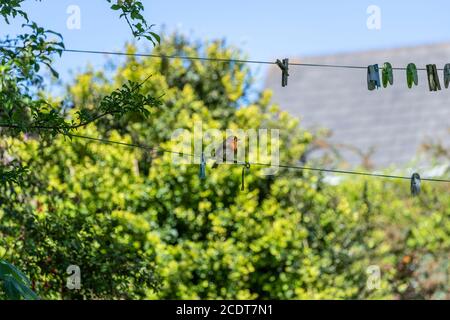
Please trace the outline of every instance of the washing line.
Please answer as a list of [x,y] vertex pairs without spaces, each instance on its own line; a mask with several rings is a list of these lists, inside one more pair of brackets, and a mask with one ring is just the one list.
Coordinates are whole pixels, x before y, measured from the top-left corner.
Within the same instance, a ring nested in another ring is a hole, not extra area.
[[[251,60],[241,59],[211,58],[213,57],[201,57],[178,55],[170,55],[147,53],[133,53],[113,51],[71,49],[67,48],[68,49],[60,49],[64,52],[72,53],[91,54],[111,55],[122,56],[145,57],[149,57],[163,59],[172,59],[193,60],[217,62],[230,63],[243,63],[254,64],[277,65],[276,61]],[[289,66],[307,67],[328,68],[356,69],[367,70],[367,66],[350,65],[330,64],[299,63],[294,62],[289,62]],[[0,48],[27,49],[23,47],[10,45],[9,45],[0,45]],[[407,67],[394,67],[391,69],[395,70],[406,71]],[[417,68],[418,71],[427,71],[427,68]],[[444,71],[444,68],[438,68],[437,71]]]

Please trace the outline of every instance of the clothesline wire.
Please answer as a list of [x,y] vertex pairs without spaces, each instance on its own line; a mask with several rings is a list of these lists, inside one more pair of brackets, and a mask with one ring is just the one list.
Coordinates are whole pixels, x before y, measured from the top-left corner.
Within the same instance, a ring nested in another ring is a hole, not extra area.
[[[229,59],[223,58],[201,57],[177,55],[170,55],[146,53],[134,53],[122,52],[108,51],[92,50],[70,49],[62,49],[62,51],[70,53],[95,54],[142,57],[148,57],[164,59],[172,59],[193,60],[206,61],[219,62],[238,63],[259,64],[274,65],[278,64],[274,61],[249,60],[241,59]],[[310,67],[336,68],[349,69],[358,69],[367,70],[367,66],[346,65],[328,64],[300,63],[289,62],[289,66]],[[1,48],[22,48],[22,47],[10,45],[0,45]],[[395,70],[406,71],[408,68],[400,67],[394,67],[391,69]],[[427,68],[417,68],[418,71],[427,71]],[[438,71],[443,71],[444,69],[438,69]],[[383,70],[383,67],[379,68]]]
[[[256,166],[275,167],[287,169],[302,170],[321,172],[352,175],[367,176],[381,178],[411,180],[411,177],[364,172],[344,170],[320,168],[301,166],[278,164],[274,164],[254,162],[234,162],[228,164],[235,165],[245,165],[247,164]],[[73,134],[68,134],[71,137],[95,141],[107,144],[114,144],[128,147],[144,149],[145,150],[150,151],[158,150],[165,153],[177,154],[181,156],[200,157],[200,155],[196,155],[191,153],[179,152],[158,147],[151,147],[138,144],[127,143],[123,142],[81,135]],[[421,178],[422,181],[450,183],[450,180],[430,178]],[[205,159],[216,159],[213,157],[205,157]]]
[[[70,49],[64,49],[61,51],[72,53],[97,54],[112,55],[127,56],[146,57],[174,59],[196,60],[207,61],[244,63],[257,64],[269,64],[276,65],[277,62],[252,60],[217,58],[171,55],[135,53],[90,50]],[[304,170],[333,173],[376,177],[383,178],[410,180],[410,177],[362,172],[320,168],[301,166],[286,165],[278,164],[279,165],[263,163],[248,163],[248,164],[252,165],[284,168],[289,169]],[[166,153],[170,153],[195,157],[195,155],[159,148],[153,148],[140,145],[121,142],[98,138],[91,137],[72,134],[68,135],[72,137],[79,138],[106,143],[138,148],[149,150],[159,150]],[[366,70],[367,66],[342,65],[326,64],[288,63],[291,66],[335,68],[358,69],[362,69]],[[427,178],[420,178],[425,181],[450,183],[450,180]],[[0,45],[0,48],[14,48],[19,49],[22,47],[10,45]],[[394,70],[406,70],[406,68],[391,68]],[[422,68],[417,68],[417,70],[427,70]],[[243,165],[247,163],[235,163]],[[444,69],[437,69],[441,71]]]

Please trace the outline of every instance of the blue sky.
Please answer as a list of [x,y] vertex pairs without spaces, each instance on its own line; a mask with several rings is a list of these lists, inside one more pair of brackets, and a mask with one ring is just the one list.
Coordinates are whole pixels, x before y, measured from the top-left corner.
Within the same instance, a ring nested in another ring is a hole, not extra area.
[[[391,0],[301,1],[231,0],[223,1],[201,0],[166,0],[162,1],[144,0],[145,16],[148,21],[157,25],[155,31],[164,26],[167,31],[178,29],[195,38],[203,39],[226,38],[228,42],[239,46],[247,53],[249,58],[260,60],[272,60],[276,58],[323,54],[379,48],[387,48],[450,41],[449,24],[450,0],[413,1],[409,0]],[[132,37],[125,21],[119,20],[117,13],[109,9],[106,0],[44,0],[40,2],[32,0],[26,0],[23,7],[29,12],[30,18],[45,27],[62,33],[67,48],[76,49],[109,50],[120,50],[126,41],[130,41]],[[68,70],[77,71],[89,62],[95,66],[101,66],[106,59],[102,56],[66,54],[55,65],[65,81],[69,78]],[[81,30],[69,30],[65,25],[69,16],[66,12],[69,5],[79,5],[81,12]],[[366,23],[369,16],[366,11],[370,5],[377,5],[381,10],[381,30],[368,30]],[[21,31],[19,22],[8,27],[1,21],[0,35],[13,34]]]

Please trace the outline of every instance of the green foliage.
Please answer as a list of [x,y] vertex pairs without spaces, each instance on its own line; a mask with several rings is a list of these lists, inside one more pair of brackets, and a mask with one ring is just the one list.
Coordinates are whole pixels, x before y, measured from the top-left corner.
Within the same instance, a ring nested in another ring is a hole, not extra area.
[[[68,208],[45,219],[38,219],[34,212],[36,208],[30,205],[36,195],[48,196],[48,206],[59,206],[58,195],[38,191],[46,181],[46,177],[40,175],[27,167],[24,160],[8,153],[11,149],[8,143],[31,138],[42,138],[42,148],[52,144],[56,135],[71,137],[76,130],[101,119],[112,118],[116,120],[128,114],[148,116],[148,107],[160,106],[160,99],[140,93],[139,88],[149,77],[140,83],[129,81],[101,98],[98,105],[93,108],[74,107],[65,100],[58,103],[45,96],[44,80],[41,68],[46,68],[55,79],[59,76],[52,64],[54,57],[62,54],[64,47],[61,34],[47,30],[30,21],[27,13],[20,8],[24,0],[0,0],[0,14],[8,25],[11,18],[22,17],[27,23],[23,25],[24,33],[14,38],[7,37],[0,41],[0,106],[0,134],[2,138],[0,173],[0,188],[2,192],[0,199],[2,223],[0,227],[1,242],[8,249],[2,249],[11,257],[20,257],[20,265],[36,280],[38,272],[40,284],[33,282],[33,286],[49,298],[57,291],[60,298],[65,296],[63,268],[56,272],[54,266],[62,267],[66,261],[76,260],[83,264],[87,273],[84,280],[87,285],[96,289],[82,290],[76,293],[77,297],[118,297],[129,298],[142,295],[144,288],[155,287],[157,283],[152,268],[147,262],[151,253],[147,250],[141,252],[127,246],[122,238],[130,235],[120,225],[121,219],[103,215],[89,216],[70,214]],[[36,298],[26,277],[6,261],[0,260],[0,277],[3,287],[0,297],[32,299]],[[159,36],[151,31],[141,13],[145,9],[140,2],[126,1],[114,6],[113,10],[121,10],[135,36],[159,41]],[[81,255],[74,254],[69,249],[84,247],[87,241],[91,244]],[[107,225],[106,235],[99,236],[100,232],[91,225]],[[105,275],[105,271],[110,277],[110,281],[101,281]],[[127,293],[128,286],[136,286],[132,293]],[[142,236],[132,229],[131,234],[137,237]],[[99,250],[100,246],[107,247],[112,251]],[[59,246],[68,251],[54,250]],[[66,110],[73,111],[69,117]],[[98,274],[89,274],[92,269]],[[8,245],[12,238],[13,246]],[[70,238],[65,237],[69,231]],[[49,234],[56,235],[53,239]]]
[[[44,298],[142,298],[147,289],[157,287],[157,280],[154,275],[153,250],[146,242],[146,226],[139,227],[140,220],[131,221],[132,214],[118,209],[110,195],[97,193],[99,186],[107,187],[116,194],[128,184],[115,184],[119,168],[127,168],[129,164],[128,157],[116,152],[111,146],[107,150],[109,154],[115,154],[102,172],[89,164],[103,154],[94,149],[77,165],[75,157],[71,160],[63,153],[71,150],[66,148],[68,140],[55,140],[51,147],[42,149],[35,139],[18,145],[10,151],[17,155],[23,155],[33,169],[26,185],[22,188],[2,189],[0,200],[2,207],[0,231],[1,235],[0,246],[11,261],[18,261],[18,266],[25,270],[33,281],[33,288]],[[66,268],[70,265],[80,265],[82,273],[82,289],[74,292],[66,288]],[[74,161],[75,166],[67,171],[66,162]],[[73,142],[78,150],[85,150],[84,145]],[[60,181],[61,177],[72,186],[66,188]],[[103,204],[96,201],[97,197],[103,198]],[[114,178],[107,181],[101,181],[107,177]],[[80,180],[72,177],[75,173]],[[57,167],[51,159],[58,162]],[[61,170],[54,171],[59,165]]]
[[[2,93],[0,100],[2,107],[0,111],[0,119],[1,135],[6,136],[17,136],[21,133],[36,133],[44,138],[49,139],[57,134],[62,134],[68,136],[76,129],[110,115],[119,118],[128,113],[141,113],[147,117],[146,106],[151,105],[160,105],[158,99],[140,94],[138,90],[141,86],[131,81],[102,98],[97,108],[88,109],[81,107],[76,114],[74,119],[68,121],[65,112],[72,105],[67,105],[66,99],[59,103],[52,102],[40,92],[44,89],[41,68],[45,66],[56,79],[59,75],[52,66],[52,62],[55,55],[61,56],[64,46],[61,35],[51,30],[46,30],[33,22],[29,22],[28,14],[21,9],[21,1],[1,1],[0,3],[0,13],[8,24],[11,17],[22,16],[28,23],[22,27],[28,31],[12,39],[8,37],[0,42],[0,89]],[[139,1],[121,1],[112,8],[123,11],[122,16],[129,17],[133,21],[139,20],[139,25],[147,25],[141,13],[145,9]],[[0,167],[2,173],[2,180],[6,182],[17,182],[22,171],[10,166]],[[147,31],[135,32],[132,25],[129,25],[136,37],[145,36]],[[154,39],[158,35],[151,35]]]
[[[403,299],[448,299],[450,290],[449,264],[450,234],[450,208],[449,185],[443,184],[424,183],[420,197],[416,198],[411,197],[408,188],[408,181],[403,182],[373,181],[366,188],[367,207],[373,220],[373,226],[370,231],[368,246],[374,262],[382,267],[382,272],[387,275],[391,286],[391,290],[395,297]],[[357,205],[359,201],[353,191],[363,187],[362,181],[348,181],[337,188],[336,192],[347,194],[353,207]]]
[[152,42],[153,46],[160,43],[160,36],[151,30],[154,25],[149,26],[144,18],[141,13],[144,11],[144,7],[141,1],[133,0],[106,0],[110,3],[114,3],[111,5],[111,9],[121,11],[120,18],[124,17],[133,33],[134,37],[138,39],[142,37]]
[[[449,298],[448,257],[450,236],[448,186],[425,183],[420,198],[410,198],[408,183],[385,180],[348,179],[335,186],[325,183],[323,176],[308,172],[282,170],[274,177],[262,176],[260,167],[251,167],[246,176],[246,191],[240,191],[241,167],[223,165],[214,171],[207,167],[206,181],[198,178],[198,165],[175,165],[170,155],[58,136],[50,143],[22,135],[4,140],[3,153],[30,170],[30,175],[24,186],[3,187],[0,209],[0,252],[10,261],[17,261],[35,283],[34,288],[41,298],[253,298],[264,299]],[[280,163],[296,163],[308,149],[313,137],[301,128],[296,120],[269,102],[271,93],[265,90],[252,99],[250,88],[252,78],[246,65],[234,62],[188,61],[129,57],[125,63],[118,66],[114,79],[107,79],[102,71],[89,70],[78,76],[68,90],[73,107],[69,115],[79,114],[81,107],[91,110],[100,104],[105,94],[128,80],[138,83],[150,73],[153,80],[142,83],[140,90],[150,97],[164,95],[162,104],[148,104],[146,117],[141,113],[128,113],[122,117],[103,118],[77,129],[79,134],[143,145],[175,149],[170,139],[173,130],[180,128],[192,129],[193,123],[201,120],[204,130],[211,128],[223,129],[280,128]],[[240,52],[220,41],[193,44],[183,37],[175,35],[161,44],[161,52],[230,59],[243,57]],[[69,264],[80,265],[83,288],[79,291],[65,289],[65,270]],[[382,271],[381,286],[378,290],[368,290],[366,269],[371,265],[378,265]],[[128,53],[136,49],[128,46]]]
[[0,0],[0,15],[4,18],[5,22],[9,24],[9,17],[16,18],[16,16],[20,16],[23,18],[28,22],[29,21],[27,13],[20,9],[21,3],[25,0]]
[[[450,202],[448,185],[424,183],[420,198],[410,198],[408,182],[348,178],[336,185],[326,184],[323,176],[308,172],[282,170],[275,176],[263,176],[260,167],[251,167],[246,176],[246,191],[240,191],[241,167],[224,165],[213,171],[208,167],[205,181],[198,178],[198,165],[174,164],[170,155],[77,139],[73,133],[142,145],[175,148],[170,139],[175,128],[191,129],[195,121],[202,121],[203,129],[280,129],[280,163],[297,163],[310,148],[313,136],[301,128],[296,120],[270,102],[270,91],[251,92],[252,77],[247,66],[239,62],[192,61],[128,57],[111,80],[101,71],[89,70],[79,75],[68,88],[68,97],[60,103],[46,96],[40,67],[51,68],[52,57],[61,54],[63,46],[60,36],[29,22],[26,14],[20,10],[21,1],[0,1],[0,12],[5,20],[19,15],[26,19],[30,32],[16,39],[6,39],[0,50],[1,121],[7,128],[2,128],[0,146],[0,264],[1,298],[36,298],[33,292],[45,299],[232,298],[284,299],[429,298],[449,298]],[[192,43],[182,36],[175,35],[154,49],[156,53],[240,60],[243,54],[223,41]],[[109,1],[113,10],[121,11],[135,36],[159,42],[141,16],[142,3],[138,1]],[[68,265],[78,265],[81,270],[81,290],[69,290],[66,286]],[[380,289],[372,290],[366,286],[367,267],[378,265],[382,273]],[[11,261],[31,279],[25,277],[5,260]],[[438,148],[433,151],[441,157],[449,155]],[[136,52],[134,46],[128,46],[128,53]]]

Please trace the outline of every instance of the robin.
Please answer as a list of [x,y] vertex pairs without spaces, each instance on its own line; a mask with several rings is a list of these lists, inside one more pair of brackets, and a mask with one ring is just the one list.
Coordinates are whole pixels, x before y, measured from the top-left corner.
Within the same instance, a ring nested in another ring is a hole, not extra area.
[[234,158],[234,157],[237,152],[238,143],[239,139],[235,136],[230,136],[225,140],[216,148],[215,153],[215,157],[216,161],[215,162],[212,166],[212,168],[217,168],[219,163],[225,162],[228,159]]

